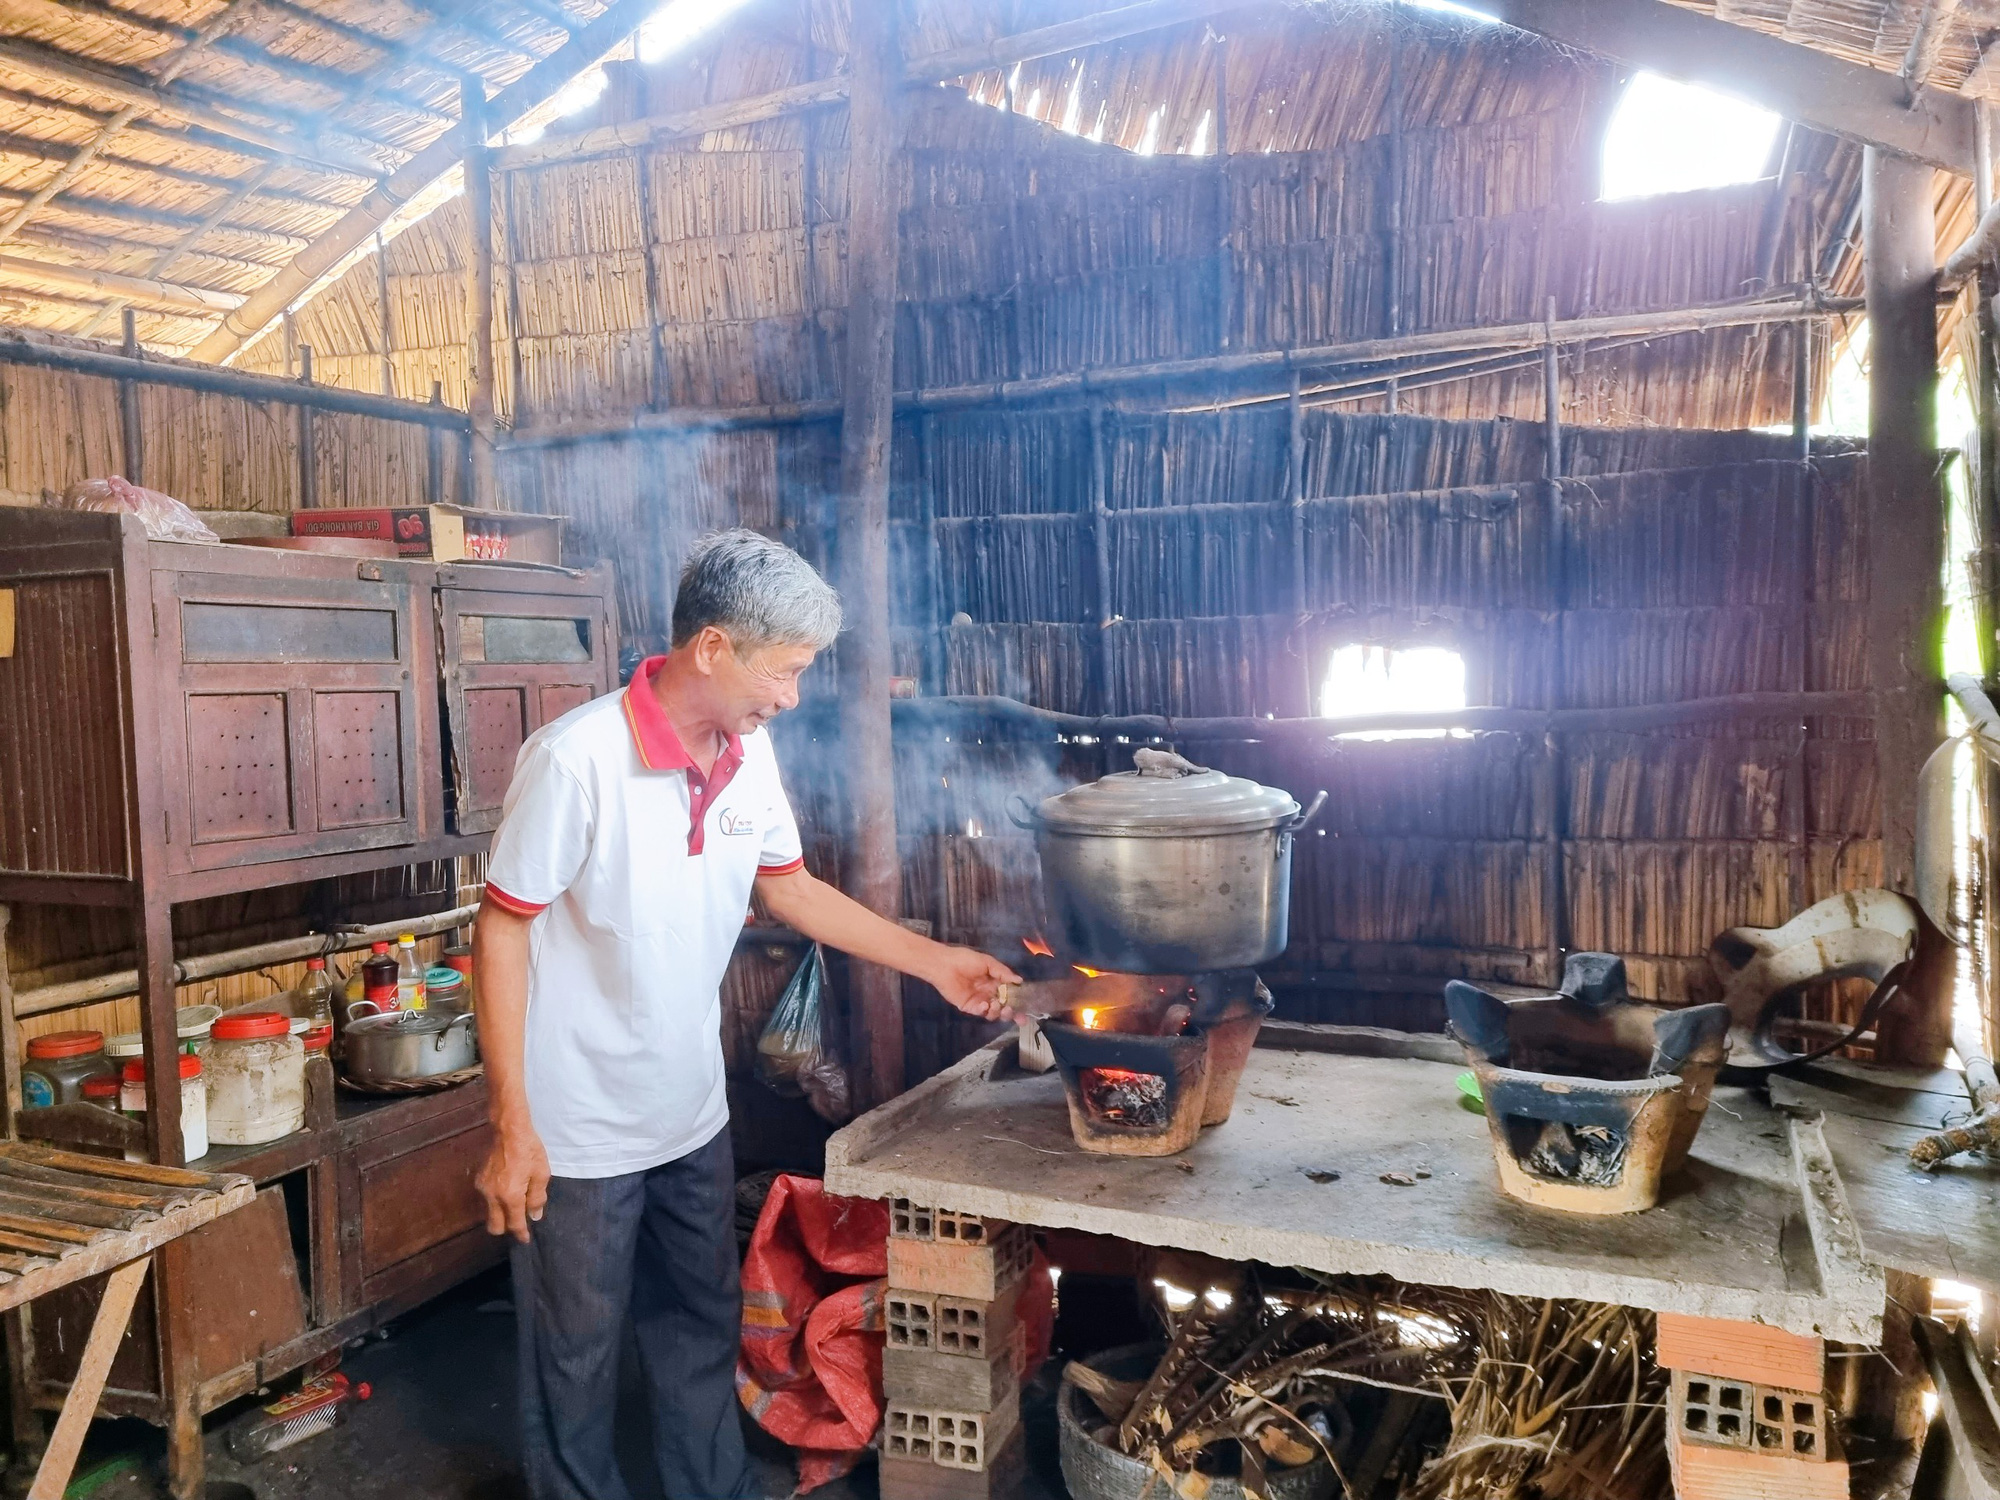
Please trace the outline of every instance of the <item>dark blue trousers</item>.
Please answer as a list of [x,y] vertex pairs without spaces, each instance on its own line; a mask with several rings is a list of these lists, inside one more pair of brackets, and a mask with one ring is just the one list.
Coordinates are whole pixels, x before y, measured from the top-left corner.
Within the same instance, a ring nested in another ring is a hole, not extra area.
[[525,1475],[532,1500],[631,1500],[613,1453],[613,1421],[623,1340],[634,1335],[647,1392],[660,1482],[668,1500],[746,1500],[751,1490],[734,1386],[741,1322],[732,1147],[726,1127],[711,1143],[678,1160],[638,1173],[602,1179],[551,1179],[545,1217],[531,1227],[531,1243],[512,1247],[512,1271],[518,1323]]

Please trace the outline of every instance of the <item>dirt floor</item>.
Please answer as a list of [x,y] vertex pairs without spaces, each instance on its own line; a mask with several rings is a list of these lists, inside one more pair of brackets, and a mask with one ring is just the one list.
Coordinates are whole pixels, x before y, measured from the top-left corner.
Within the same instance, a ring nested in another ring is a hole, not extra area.
[[[352,1409],[342,1426],[250,1466],[237,1465],[227,1455],[222,1431],[234,1410],[210,1417],[209,1444],[211,1481],[241,1483],[260,1500],[526,1500],[516,1463],[514,1324],[507,1276],[503,1269],[485,1275],[400,1321],[346,1356],[342,1367],[352,1378],[372,1383],[373,1398]],[[148,1500],[164,1492],[159,1482],[160,1434],[143,1423],[97,1423],[69,1494],[81,1500]],[[649,1457],[644,1409],[638,1400],[636,1365],[628,1359],[620,1416],[621,1452],[634,1500],[662,1500]],[[1027,1405],[1032,1475],[1021,1500],[1064,1500],[1056,1459],[1052,1396],[1044,1387]],[[791,1494],[795,1475],[787,1452],[751,1428],[762,1494],[772,1500]],[[825,1500],[874,1500],[878,1493],[871,1466],[814,1493]],[[214,1500],[244,1500],[243,1492],[215,1484]]]

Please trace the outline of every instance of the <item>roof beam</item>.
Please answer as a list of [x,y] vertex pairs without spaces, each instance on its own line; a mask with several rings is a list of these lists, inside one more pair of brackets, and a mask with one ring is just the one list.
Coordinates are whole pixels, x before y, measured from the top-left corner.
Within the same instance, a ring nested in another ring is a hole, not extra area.
[[905,60],[905,82],[933,82],[1116,41],[1161,28],[1247,8],[1252,0],[1146,0],[1030,31]]
[[[500,169],[514,169],[619,152],[659,139],[698,135],[771,119],[807,108],[846,100],[849,82],[843,73],[773,91],[535,141],[493,152],[493,164]],[[1255,0],[1147,0],[1073,21],[905,60],[902,71],[905,84],[925,84],[1123,39],[1165,27],[1245,8]]]
[[181,92],[157,86],[45,46],[15,38],[0,38],[0,66],[114,99],[128,108],[153,111],[230,139],[243,141],[271,152],[347,174],[371,178],[382,175],[378,163],[278,131],[266,129],[185,97]]
[[[458,132],[451,132],[417,153],[254,293],[193,351],[193,357],[217,363],[233,354],[377,231],[400,207],[461,163],[464,144]],[[488,117],[503,127],[547,101],[584,69],[593,65],[632,34],[657,8],[659,0],[615,0],[577,35],[488,102]]]
[[1927,86],[1910,88],[1899,75],[1861,65],[1657,0],[1475,0],[1481,10],[1510,25],[1568,46],[1689,82],[1709,85],[1755,102],[1806,125],[1964,176],[1972,175],[1974,114],[1971,100]]
[[1940,51],[1960,8],[1960,0],[1924,0],[1918,23],[1902,62],[1899,74],[1910,97],[1927,85],[1936,65]]
[[[108,151],[99,152],[97,160],[107,166],[134,173],[158,176],[170,181],[215,192],[232,192],[242,181]],[[78,148],[70,144],[0,129],[0,153],[58,166],[71,160]],[[344,211],[346,204],[290,191],[269,189],[263,195],[280,204],[317,211]],[[42,100],[0,88],[0,98],[41,107]],[[100,124],[109,117],[89,115],[93,123]]]
[[[66,194],[49,206],[50,211],[77,217],[108,219],[150,227],[184,232],[202,221],[188,215],[115,201]],[[307,236],[258,227],[228,225],[228,232],[292,255],[311,242]],[[29,194],[21,190],[0,188],[0,204],[17,204],[27,201]]]
[[[345,97],[367,76],[276,53],[258,43],[234,34],[214,37],[208,45],[211,51],[291,80],[323,88]],[[198,34],[197,29],[142,12],[128,10],[104,0],[42,0],[52,8],[86,15],[140,33],[180,42],[192,42]],[[379,90],[380,99],[436,123],[450,124],[453,118],[418,97],[391,90]]]
[[109,292],[141,303],[208,315],[230,312],[243,303],[240,295],[150,278],[57,264],[18,256],[0,254],[0,279],[15,280],[26,279],[72,290],[103,293]]

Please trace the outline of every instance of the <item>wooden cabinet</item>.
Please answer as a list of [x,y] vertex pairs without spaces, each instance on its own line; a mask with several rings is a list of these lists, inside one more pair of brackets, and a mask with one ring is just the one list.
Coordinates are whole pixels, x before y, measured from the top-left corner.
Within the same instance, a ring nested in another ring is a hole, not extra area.
[[520,746],[536,729],[617,686],[617,650],[609,577],[601,571],[576,577],[474,565],[454,565],[439,569],[438,610],[441,658],[445,674],[452,827],[459,834],[490,832],[496,827]]
[[373,560],[257,548],[152,542],[133,517],[0,507],[0,587],[13,607],[13,642],[0,656],[0,768],[14,790],[0,802],[0,898],[132,903],[131,887],[162,877],[175,879],[174,901],[475,850],[465,839],[494,829],[521,742],[541,725],[617,685],[614,595],[610,571]]

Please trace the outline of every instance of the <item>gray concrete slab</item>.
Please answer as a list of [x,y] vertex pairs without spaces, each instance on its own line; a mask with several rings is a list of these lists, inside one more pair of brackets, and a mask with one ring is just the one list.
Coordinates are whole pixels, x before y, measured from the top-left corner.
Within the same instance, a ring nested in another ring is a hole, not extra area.
[[[1325,1045],[1338,1028],[1272,1028],[1282,1047],[1259,1046],[1244,1074],[1234,1116],[1175,1159],[1117,1158],[1078,1150],[1069,1131],[1059,1078],[1023,1073],[1010,1065],[1012,1042],[1004,1039],[837,1133],[828,1145],[826,1179],[830,1191],[862,1197],[908,1196],[927,1204],[1040,1226],[1078,1229],[1246,1260],[1536,1296],[1575,1297],[1763,1323],[1858,1343],[1877,1337],[1882,1301],[1881,1276],[1861,1261],[1850,1213],[1816,1135],[1744,1090],[1719,1090],[1689,1164],[1654,1211],[1609,1219],[1535,1209],[1500,1194],[1484,1119],[1459,1106],[1456,1063],[1434,1045],[1426,1057],[1358,1056],[1291,1048]],[[1411,1187],[1382,1182],[1382,1173],[1430,1173]],[[1337,1182],[1315,1182],[1307,1172],[1339,1172]],[[1364,1036],[1367,1051],[1395,1050]]]

